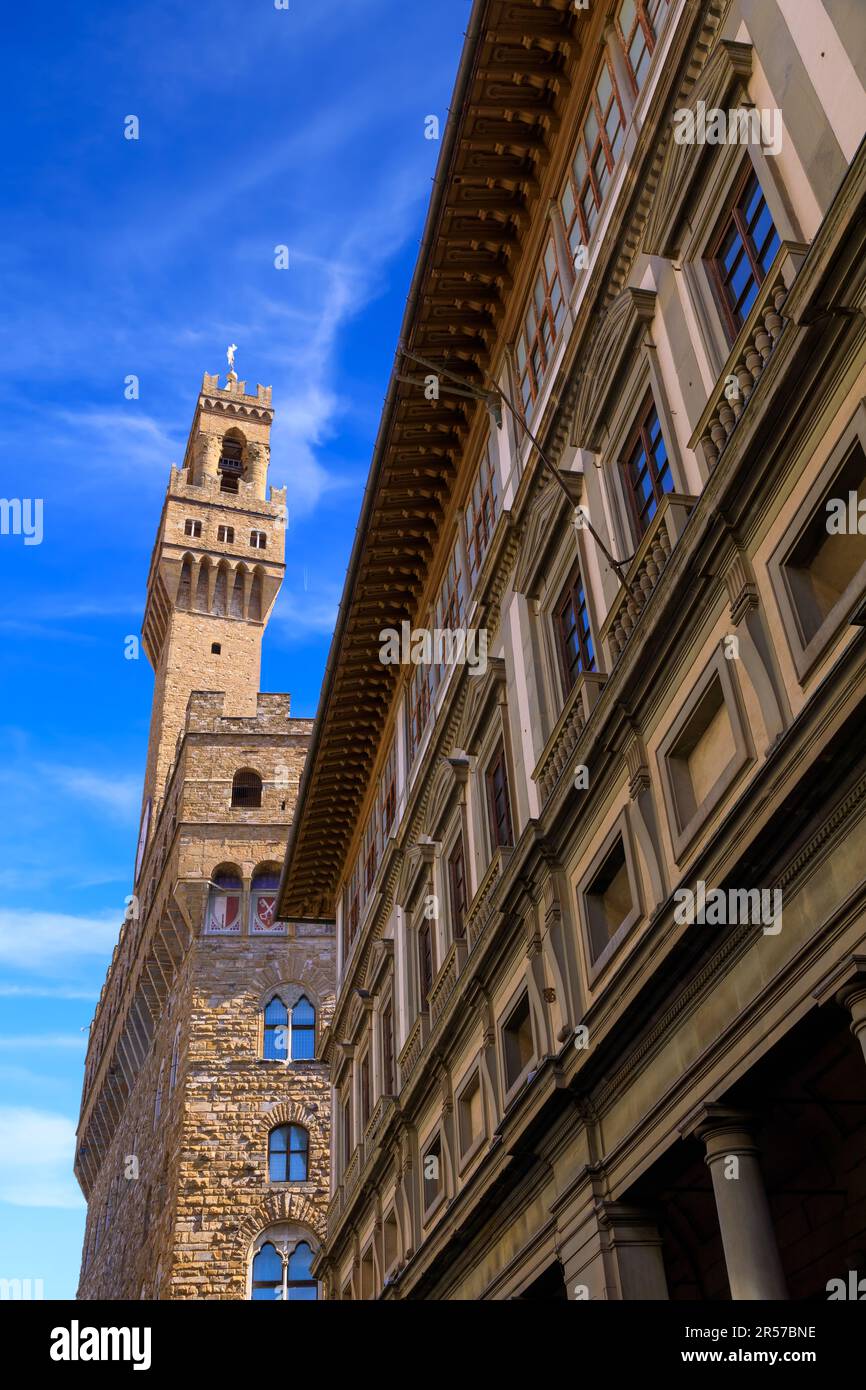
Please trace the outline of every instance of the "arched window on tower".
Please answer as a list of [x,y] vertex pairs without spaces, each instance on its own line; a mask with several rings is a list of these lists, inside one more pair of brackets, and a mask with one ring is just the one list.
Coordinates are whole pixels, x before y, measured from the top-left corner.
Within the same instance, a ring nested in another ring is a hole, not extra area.
[[236,808],[257,808],[262,806],[262,780],[258,773],[251,769],[242,769],[234,774],[232,786],[231,807]]
[[228,601],[228,566],[222,563],[218,566],[213,599],[212,610],[213,614],[219,616],[226,616]]
[[317,1281],[313,1278],[311,1267],[314,1253],[307,1242],[300,1242],[288,1259],[286,1297],[287,1301],[314,1301],[318,1298]]
[[254,935],[284,933],[285,923],[276,922],[276,905],[280,874],[279,865],[266,865],[256,869],[253,875],[251,885],[250,916],[250,932]]
[[301,996],[291,1011],[291,1055],[293,1060],[312,1060],[315,1053],[315,1010],[306,996]]
[[183,560],[177,596],[177,608],[189,609],[191,605],[192,577],[192,559],[191,555],[186,555]]
[[256,1301],[315,1301],[318,1297],[318,1282],[313,1276],[311,1267],[316,1251],[315,1238],[306,1236],[301,1228],[293,1224],[282,1224],[263,1230],[253,1247],[251,1263],[250,1298]]
[[246,567],[241,564],[236,571],[232,588],[230,608],[229,612],[231,617],[244,618],[244,606],[246,575]]
[[196,588],[195,601],[194,606],[197,612],[209,612],[209,603],[210,575],[211,567],[208,558],[204,557],[200,562]]
[[243,452],[243,438],[238,431],[230,431],[223,440],[220,460],[218,466],[220,477],[220,490],[227,493],[238,493],[238,485],[244,473]]
[[285,1060],[288,1055],[289,1023],[289,1011],[279,996],[275,995],[264,1008],[264,1036],[263,1057],[268,1060]]
[[298,1125],[282,1125],[270,1131],[268,1142],[268,1163],[269,1181],[274,1182],[287,1182],[306,1181],[308,1176],[309,1137],[306,1129]]
[[240,934],[241,926],[241,905],[242,883],[240,873],[234,865],[222,865],[212,874],[206,922],[206,934]]
[[263,1300],[268,1301],[282,1300],[284,1296],[283,1269],[283,1260],[273,1244],[267,1242],[258,1251],[253,1259],[251,1299],[255,1301]]
[[301,995],[290,1009],[279,993],[275,993],[265,1007],[263,1013],[263,1057],[267,1060],[313,1060],[315,1056],[315,1009],[305,995]]
[[254,573],[250,594],[250,599],[248,611],[248,620],[258,622],[262,621],[262,570],[257,568]]

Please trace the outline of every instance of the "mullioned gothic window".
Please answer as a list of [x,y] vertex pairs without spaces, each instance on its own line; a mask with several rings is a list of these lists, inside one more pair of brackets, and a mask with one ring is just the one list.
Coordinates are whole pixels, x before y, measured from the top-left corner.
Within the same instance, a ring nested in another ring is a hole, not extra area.
[[315,1008],[303,994],[290,1009],[279,995],[275,994],[264,1008],[263,1055],[266,1060],[313,1060],[315,1056]]
[[314,1252],[307,1240],[298,1241],[292,1249],[288,1241],[283,1242],[276,1239],[263,1242],[254,1254],[252,1262],[251,1299],[255,1301],[315,1301],[318,1297],[318,1285],[311,1271]]

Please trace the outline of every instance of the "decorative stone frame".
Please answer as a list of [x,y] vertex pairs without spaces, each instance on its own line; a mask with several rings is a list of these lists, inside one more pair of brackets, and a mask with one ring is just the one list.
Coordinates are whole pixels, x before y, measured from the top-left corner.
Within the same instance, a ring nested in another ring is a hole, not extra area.
[[790,586],[786,570],[789,559],[809,527],[815,524],[821,502],[830,491],[852,448],[858,441],[866,453],[866,398],[859,404],[768,562],[768,571],[790,654],[800,685],[804,686],[815,667],[826,654],[846,624],[859,619],[854,617],[866,597],[866,565],[862,565],[811,638],[806,640],[801,625],[799,610]]
[[[624,806],[576,885],[577,904],[589,984],[594,985],[644,914],[643,897],[629,818],[629,808]],[[618,840],[622,843],[632,908],[598,956],[593,957],[592,924],[587,897],[589,889]]]
[[[458,1172],[461,1176],[479,1152],[487,1137],[486,1109],[481,1074],[480,1063],[475,1062],[468,1070],[455,1094],[455,1131],[458,1166]],[[461,1108],[465,1095],[474,1085],[478,1090],[481,1107],[481,1129],[475,1139],[464,1149],[462,1142],[460,1120]]]
[[[299,1243],[307,1243],[313,1252],[314,1257],[320,1252],[322,1241],[322,1234],[312,1227],[299,1220],[276,1218],[271,1224],[263,1227],[252,1239],[247,1241],[248,1247],[245,1264],[245,1284],[244,1297],[247,1302],[252,1300],[252,1275],[254,1258],[263,1245],[270,1243],[274,1245],[283,1262],[283,1272],[285,1277],[288,1259]],[[317,1301],[322,1299],[322,1285],[320,1279],[317,1283]]]
[[[306,984],[293,981],[285,983],[281,982],[270,986],[260,994],[257,1009],[257,1034],[256,1047],[257,1061],[267,1065],[278,1065],[284,1068],[296,1066],[306,1067],[319,1061],[315,1055],[321,1036],[321,1023],[320,1016],[321,1004],[316,991]],[[314,1010],[315,1017],[314,1032],[314,1056],[306,1059],[295,1059],[289,1056],[285,1059],[264,1057],[264,1011],[268,1004],[277,995],[290,1013],[301,997],[307,998]]]
[[[754,760],[755,754],[748,728],[738,681],[732,670],[732,662],[726,659],[720,644],[700,675],[659,746],[657,756],[665,807],[675,859],[680,862],[697,836],[723,800],[744,768]],[[697,805],[683,775],[674,766],[673,751],[694,718],[714,681],[718,681],[734,741],[734,752],[703,800]]]
[[632,557],[643,537],[637,534],[626,476],[626,450],[634,435],[635,428],[647,397],[651,398],[659,420],[673,483],[672,492],[687,495],[690,489],[665,385],[660,370],[654,345],[649,340],[648,335],[637,345],[608,420],[608,443],[598,459],[602,485],[606,488],[614,531],[614,551],[623,557]]
[[[522,978],[511,994],[497,1021],[496,1030],[496,1042],[498,1053],[498,1066],[503,1112],[507,1110],[522,1088],[529,1073],[539,1065],[539,1047],[528,980]],[[524,998],[526,1002],[533,1047],[531,1056],[518,1075],[509,1084],[507,1076],[505,1045],[505,1033],[510,1020]]]
[[[423,1144],[419,1144],[419,1171],[421,1220],[423,1225],[429,1224],[446,1200],[447,1188],[445,1179],[446,1143],[443,1127],[444,1122],[440,1119],[424,1138]],[[439,1189],[433,1201],[427,1204],[425,1198],[424,1164],[430,1150],[437,1138],[439,1142]]]

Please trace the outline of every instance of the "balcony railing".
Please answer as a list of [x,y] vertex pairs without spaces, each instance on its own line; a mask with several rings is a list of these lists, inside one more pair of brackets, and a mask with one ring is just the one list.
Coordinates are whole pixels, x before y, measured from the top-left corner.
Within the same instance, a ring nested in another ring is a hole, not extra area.
[[786,241],[781,244],[747,319],[736,340],[716,386],[710,397],[689,443],[693,451],[699,448],[709,470],[716,465],[743,414],[782,333],[785,322],[783,310],[786,299],[808,249],[804,244]]
[[363,1143],[359,1143],[356,1147],[348,1164],[342,1179],[343,1203],[347,1203],[359,1179],[363,1163],[363,1156],[364,1150]]
[[394,1098],[389,1095],[383,1095],[379,1099],[372,1113],[364,1132],[364,1148],[367,1155],[371,1154],[375,1146],[376,1138],[394,1107]]
[[399,1064],[401,1085],[405,1085],[409,1079],[422,1051],[423,1045],[429,1033],[429,1016],[426,1010],[419,1014],[409,1034],[398,1059]]
[[436,1024],[456,986],[458,976],[465,962],[468,948],[465,938],[459,938],[454,940],[446,955],[429,996],[431,1024]]
[[642,611],[658,583],[663,570],[684,528],[697,499],[690,495],[671,493],[664,496],[626,572],[627,586],[622,587],[601,628],[601,640],[607,647],[611,666],[617,661]]
[[500,847],[495,853],[469,907],[466,918],[466,934],[470,952],[475,950],[485,933],[494,915],[496,889],[512,852],[512,848]]
[[567,700],[562,713],[547,742],[532,776],[540,791],[542,803],[546,803],[553,791],[564,769],[570,762],[576,745],[607,678],[598,672],[583,672],[579,676]]

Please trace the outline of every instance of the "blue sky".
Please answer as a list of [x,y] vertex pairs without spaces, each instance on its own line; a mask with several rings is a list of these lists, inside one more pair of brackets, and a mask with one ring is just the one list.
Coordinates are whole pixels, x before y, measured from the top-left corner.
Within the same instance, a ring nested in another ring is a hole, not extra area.
[[[108,0],[50,5],[10,7],[5,16],[5,215],[0,226],[0,402],[4,432],[2,498],[43,499],[43,542],[25,546],[23,535],[0,535],[0,728],[0,1278],[42,1278],[47,1298],[72,1297],[77,1281],[85,1207],[70,1170],[87,1030],[131,881],[152,685],[148,663],[124,659],[124,638],[139,631],[147,570],[169,466],[180,463],[203,371],[225,371],[225,345],[236,342],[239,376],[275,388],[271,482],[288,486],[287,574],[265,643],[262,688],[292,692],[294,714],[313,713],[440,146],[424,138],[424,116],[446,117],[470,0],[291,0],[288,12],[265,0],[144,0],[132,7]],[[124,399],[124,378],[140,377],[140,399]],[[277,244],[290,247],[289,270],[273,267]],[[139,117],[140,139],[124,139],[126,116]]]

